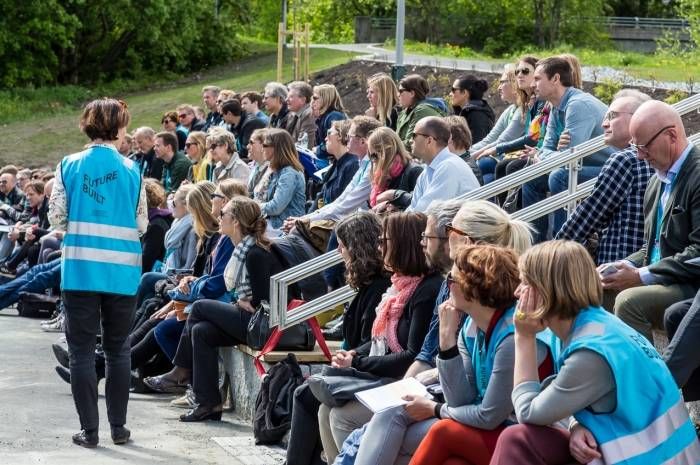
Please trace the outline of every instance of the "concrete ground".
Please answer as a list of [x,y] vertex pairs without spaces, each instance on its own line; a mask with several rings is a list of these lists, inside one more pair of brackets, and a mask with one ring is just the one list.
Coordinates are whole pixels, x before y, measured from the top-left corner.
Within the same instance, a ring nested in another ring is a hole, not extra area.
[[97,464],[149,464],[166,463],[170,465],[191,464],[238,464],[251,462],[237,460],[211,439],[215,437],[252,437],[251,424],[239,421],[233,414],[225,412],[223,422],[191,423],[180,423],[177,417],[184,411],[167,405],[174,396],[131,394],[127,426],[132,430],[132,440],[126,446],[116,446],[111,442],[104,398],[104,380],[100,384],[100,445],[95,449],[85,449],[72,444],[70,436],[80,428],[69,386],[54,373],[55,360],[50,345],[57,341],[61,334],[41,332],[39,320],[19,318],[15,310],[0,311],[0,351],[2,363],[0,363],[0,465],[48,464],[52,465]]

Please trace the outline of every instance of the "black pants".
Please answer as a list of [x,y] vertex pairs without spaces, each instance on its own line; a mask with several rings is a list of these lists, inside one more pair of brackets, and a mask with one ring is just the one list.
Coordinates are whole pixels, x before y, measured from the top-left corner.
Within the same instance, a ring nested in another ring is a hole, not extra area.
[[10,258],[6,263],[6,266],[11,270],[16,270],[19,265],[26,259],[28,260],[28,264],[30,267],[35,265],[38,263],[39,253],[41,245],[34,241],[25,241],[21,246],[17,253]]
[[697,342],[700,338],[700,292],[695,298],[682,301],[671,306],[664,313],[664,323],[670,342],[663,355],[665,361],[679,387],[683,389],[684,398],[687,402],[700,400],[700,355],[697,350]]
[[247,327],[252,314],[234,305],[213,300],[201,300],[194,303],[181,336],[174,360],[176,366],[192,370],[192,386],[196,401],[203,407],[214,407],[222,403],[218,382],[218,348],[246,342]]
[[97,380],[95,368],[95,356],[96,336],[102,328],[102,345],[106,360],[106,398],[108,419],[111,425],[120,426],[125,425],[130,383],[130,348],[127,339],[135,308],[135,297],[103,293],[66,291],[63,295],[66,318],[66,336],[70,354],[71,389],[78,413],[82,429],[92,430],[98,428],[99,422],[97,400]]
[[321,453],[323,449],[320,437],[318,417],[318,412],[321,404],[312,393],[307,383],[304,383],[295,390],[294,394],[291,425],[286,457],[286,465],[322,465]]

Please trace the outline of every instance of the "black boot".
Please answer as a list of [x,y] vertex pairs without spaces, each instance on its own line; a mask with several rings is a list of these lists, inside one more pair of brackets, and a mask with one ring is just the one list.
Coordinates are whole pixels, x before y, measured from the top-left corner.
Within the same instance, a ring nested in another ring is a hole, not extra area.
[[[70,370],[62,366],[56,366],[55,369],[56,372],[66,383],[71,384],[71,379]],[[100,367],[96,365],[96,372],[98,385],[100,380],[102,380],[105,376],[105,370],[104,366]]]
[[125,444],[129,441],[130,435],[130,430],[123,426],[117,426],[111,425],[111,436],[114,444],[119,445]]

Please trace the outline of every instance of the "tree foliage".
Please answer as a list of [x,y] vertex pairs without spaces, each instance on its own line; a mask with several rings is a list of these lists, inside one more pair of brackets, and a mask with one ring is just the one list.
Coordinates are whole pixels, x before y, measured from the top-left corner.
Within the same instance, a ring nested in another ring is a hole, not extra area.
[[87,83],[120,78],[135,78],[151,74],[188,71],[227,61],[242,54],[236,37],[244,20],[244,0],[152,0],[141,2],[130,0],[6,0],[7,6],[0,17],[0,84],[4,87],[73,83]]

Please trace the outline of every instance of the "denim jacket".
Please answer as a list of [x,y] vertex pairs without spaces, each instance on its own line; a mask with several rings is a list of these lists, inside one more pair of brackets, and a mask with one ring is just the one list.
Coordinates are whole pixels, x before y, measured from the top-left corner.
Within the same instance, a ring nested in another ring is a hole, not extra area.
[[305,182],[303,173],[296,170],[290,166],[285,166],[279,171],[271,173],[267,194],[267,201],[261,205],[262,211],[266,217],[271,227],[277,229],[281,227],[285,219],[292,216],[296,217],[305,215]]

